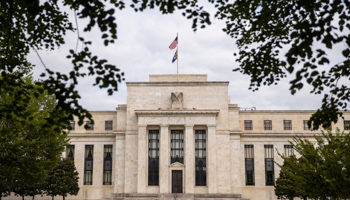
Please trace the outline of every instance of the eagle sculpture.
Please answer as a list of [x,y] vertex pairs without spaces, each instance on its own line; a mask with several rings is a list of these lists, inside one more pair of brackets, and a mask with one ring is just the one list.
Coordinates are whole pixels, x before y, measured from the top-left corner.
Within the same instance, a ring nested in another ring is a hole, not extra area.
[[172,91],[171,96],[172,103],[181,102],[183,101],[183,94],[181,91],[180,93],[176,92],[175,93],[173,92]]

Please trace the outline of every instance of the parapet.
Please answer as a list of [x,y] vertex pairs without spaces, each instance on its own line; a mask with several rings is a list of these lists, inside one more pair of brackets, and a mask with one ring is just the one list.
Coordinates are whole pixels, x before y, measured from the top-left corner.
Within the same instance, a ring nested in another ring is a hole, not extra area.
[[179,74],[178,77],[178,81],[177,79],[177,75],[175,74],[158,74],[156,75],[149,75],[149,82],[188,82],[207,82],[207,75],[205,74]]

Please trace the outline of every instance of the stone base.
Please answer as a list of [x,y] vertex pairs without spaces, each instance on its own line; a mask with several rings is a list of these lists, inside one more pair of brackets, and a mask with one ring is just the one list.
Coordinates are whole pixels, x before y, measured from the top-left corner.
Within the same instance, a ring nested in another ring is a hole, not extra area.
[[143,193],[145,194],[128,193],[124,193],[126,194],[112,194],[112,196],[111,200],[243,200],[240,194],[185,194],[181,193],[173,194],[149,194]]
[[172,105],[172,109],[182,109],[183,107],[183,106],[182,102],[173,102]]

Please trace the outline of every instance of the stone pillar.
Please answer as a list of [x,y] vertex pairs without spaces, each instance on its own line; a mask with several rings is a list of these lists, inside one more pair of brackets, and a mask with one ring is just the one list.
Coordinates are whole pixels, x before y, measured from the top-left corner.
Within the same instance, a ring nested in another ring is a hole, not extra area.
[[216,194],[217,192],[217,185],[216,164],[217,166],[216,159],[216,125],[208,125],[208,136],[207,140],[208,144],[208,150],[207,154],[208,156],[208,160],[207,165],[208,163],[207,170],[208,168],[207,174],[208,180],[207,178],[208,189],[208,193],[211,194]]
[[195,174],[195,155],[194,138],[194,134],[193,125],[185,125],[185,163],[184,161],[185,167],[185,193],[194,193],[194,189],[195,179],[194,180]]
[[245,177],[245,173],[241,171],[241,167],[242,165],[244,170],[245,168],[245,162],[244,158],[241,157],[241,154],[244,155],[244,149],[241,150],[241,141],[240,134],[241,133],[237,132],[235,133],[231,133],[230,140],[230,149],[231,159],[230,157],[231,165],[231,192],[234,194],[242,194],[242,185],[241,183],[246,179],[241,179]]
[[168,193],[170,192],[169,173],[169,161],[170,163],[169,155],[170,157],[169,148],[169,130],[168,125],[159,125],[161,126],[160,137],[160,161],[159,165],[160,169],[159,170],[159,179],[160,193]]
[[117,133],[116,136],[115,150],[114,157],[114,163],[113,168],[115,173],[114,180],[114,193],[124,193],[124,181],[125,171],[124,173],[125,165],[125,133]]
[[146,125],[139,125],[138,128],[138,163],[137,188],[137,192],[140,193],[145,193],[146,189],[147,182],[146,175],[147,152],[148,152],[146,148],[147,146],[146,140],[147,136]]

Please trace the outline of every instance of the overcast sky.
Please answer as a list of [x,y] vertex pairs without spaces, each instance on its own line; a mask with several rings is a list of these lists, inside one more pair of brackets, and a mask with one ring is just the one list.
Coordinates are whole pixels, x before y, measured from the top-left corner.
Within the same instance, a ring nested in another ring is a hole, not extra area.
[[[198,29],[196,33],[191,29],[192,21],[185,18],[179,13],[168,15],[162,15],[158,10],[150,10],[136,13],[129,8],[116,13],[118,37],[115,44],[105,47],[97,29],[90,33],[85,33],[81,30],[85,22],[79,21],[80,34],[88,40],[93,41],[93,46],[89,49],[101,58],[107,59],[111,63],[116,65],[125,75],[126,82],[147,82],[150,74],[176,74],[176,63],[172,64],[171,61],[175,51],[168,48],[170,44],[179,33],[179,74],[208,74],[208,81],[229,81],[229,94],[232,102],[242,108],[255,107],[259,110],[268,110],[272,109],[281,110],[313,110],[319,108],[321,104],[321,96],[309,94],[310,88],[305,88],[294,96],[289,93],[289,79],[281,80],[277,86],[268,86],[262,87],[256,93],[248,89],[250,81],[249,77],[238,72],[231,71],[238,66],[232,53],[237,52],[235,41],[223,32],[224,22],[212,18],[212,25],[204,29]],[[125,81],[119,85],[119,91],[110,96],[106,95],[108,91],[92,86],[94,78],[85,78],[79,81],[80,103],[89,110],[114,110],[120,104],[126,104],[126,86]],[[71,69],[70,61],[65,58],[69,49],[75,49],[76,39],[76,33],[69,33],[66,38],[66,44],[56,51],[43,51],[39,52],[47,67],[54,70],[67,71]],[[34,71],[37,78],[44,68],[35,54],[31,54],[29,59],[37,66]]]

